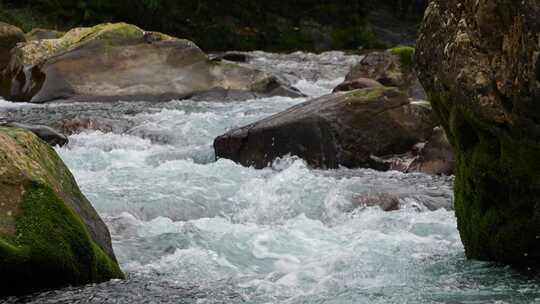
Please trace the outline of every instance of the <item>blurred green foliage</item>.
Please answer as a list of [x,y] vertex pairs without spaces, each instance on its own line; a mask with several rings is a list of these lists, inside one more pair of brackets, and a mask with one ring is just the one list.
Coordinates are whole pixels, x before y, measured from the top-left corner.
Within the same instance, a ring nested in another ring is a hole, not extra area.
[[[17,23],[27,31],[34,27],[45,27],[62,30],[66,30],[72,27],[94,25],[98,23],[122,21],[135,24],[144,29],[162,32],[194,41],[205,50],[241,50],[262,49],[272,51],[283,51],[295,49],[317,50],[327,48],[355,48],[359,46],[369,47],[377,44],[365,21],[365,16],[372,6],[383,3],[399,11],[407,11],[415,7],[415,2],[427,0],[294,0],[282,1],[236,0],[221,1],[209,0],[0,0],[0,20]],[[4,16],[10,15],[11,19]]]

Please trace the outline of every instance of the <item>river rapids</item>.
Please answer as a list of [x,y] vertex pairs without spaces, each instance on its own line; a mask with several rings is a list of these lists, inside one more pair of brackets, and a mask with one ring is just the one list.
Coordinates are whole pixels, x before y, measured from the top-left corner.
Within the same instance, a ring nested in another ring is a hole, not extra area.
[[[275,97],[237,102],[195,101],[95,103],[76,104],[60,102],[45,105],[15,104],[0,100],[0,118],[29,123],[54,124],[62,119],[78,117],[88,118],[108,127],[71,134],[69,146],[56,149],[73,173],[82,190],[106,222],[111,232],[116,255],[128,279],[45,292],[21,298],[6,298],[5,303],[312,303],[540,303],[540,282],[503,267],[488,263],[466,260],[453,213],[452,178],[358,169],[314,170],[294,156],[284,157],[262,171],[243,167],[225,159],[215,160],[212,144],[215,137],[232,128],[256,121],[306,100]],[[318,55],[299,53],[283,55],[254,52],[251,64],[280,75],[293,83],[309,97],[316,97],[330,92],[359,58],[334,51]],[[362,197],[398,197],[400,207],[398,211],[385,212],[376,206],[367,207],[357,203]]]

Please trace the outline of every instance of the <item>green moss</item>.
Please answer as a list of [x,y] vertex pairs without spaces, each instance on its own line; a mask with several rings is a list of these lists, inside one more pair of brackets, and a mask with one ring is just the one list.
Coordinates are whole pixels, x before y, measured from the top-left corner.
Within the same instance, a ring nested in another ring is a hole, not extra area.
[[507,131],[479,120],[469,111],[460,107],[446,96],[430,94],[430,99],[435,112],[439,117],[454,149],[457,165],[454,186],[456,212],[460,234],[468,257],[477,259],[502,262],[519,266],[538,269],[540,265],[540,202],[540,147],[534,143],[523,142],[511,137]]
[[378,86],[380,87],[376,87],[356,90],[352,92],[347,94],[348,97],[356,98],[360,98],[363,100],[375,100],[380,97],[390,92],[393,93],[399,93],[399,90],[395,88],[391,87],[390,87]]
[[413,58],[415,50],[413,47],[405,46],[400,46],[402,47],[398,47],[390,49],[390,52],[400,57],[400,62],[403,68],[412,68],[413,66]]
[[143,37],[144,33],[139,27],[125,23],[104,23],[92,27],[84,28],[77,28],[70,31],[62,37],[61,45],[66,49],[76,45],[92,41],[99,41],[106,46],[110,46],[116,44],[122,44],[129,40],[137,40]]
[[123,274],[115,262],[110,259],[92,240],[84,224],[65,204],[52,189],[39,182],[30,182],[26,185],[23,198],[21,214],[16,217],[17,236],[0,238],[0,272],[1,294],[21,294],[44,288],[53,288],[71,284],[75,285],[101,281],[113,278],[123,278]]
[[42,27],[47,28],[58,29],[57,25],[47,21],[45,16],[41,13],[36,12],[31,9],[24,9],[8,8],[4,6],[0,2],[0,21],[8,23],[16,26],[20,28],[26,33],[34,28]]
[[18,20],[12,14],[5,10],[0,8],[0,22],[2,22],[10,24],[20,28],[24,27],[23,26],[23,24]]

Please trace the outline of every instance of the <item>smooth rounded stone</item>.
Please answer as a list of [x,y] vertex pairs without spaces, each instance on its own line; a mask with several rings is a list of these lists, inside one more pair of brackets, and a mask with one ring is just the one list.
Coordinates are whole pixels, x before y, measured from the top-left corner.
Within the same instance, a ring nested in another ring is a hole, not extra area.
[[428,139],[427,143],[424,143],[420,149],[417,156],[407,170],[409,172],[421,172],[429,174],[446,175],[450,175],[454,174],[455,168],[455,160],[452,148],[442,128],[437,127],[433,135]]
[[62,37],[66,33],[60,31],[52,30],[48,29],[36,28],[25,34],[26,40],[29,41],[47,39],[57,39]]
[[358,89],[372,88],[373,87],[383,86],[380,82],[367,78],[357,78],[352,80],[346,81],[337,86],[333,91],[333,92],[350,91]]
[[[414,49],[410,47],[398,47],[385,51],[380,51],[368,53],[358,64],[353,67],[347,75],[344,82],[335,89],[345,91],[357,88],[353,84],[357,82],[368,85],[366,79],[371,79],[385,86],[389,86],[396,87],[405,92],[411,99],[426,100],[426,95],[416,75],[412,65],[413,59]],[[375,86],[374,82],[371,86]]]
[[11,56],[10,52],[17,44],[26,41],[24,33],[21,29],[12,25],[2,22],[0,22],[0,72],[7,66],[10,60]]
[[456,211],[458,226],[467,257],[475,259],[502,262],[538,271],[540,264],[540,136],[540,82],[538,76],[540,45],[538,38],[540,31],[540,2],[535,0],[513,1],[433,0],[428,8],[418,41],[415,60],[417,73],[430,98],[434,111],[440,119],[456,157],[456,175],[454,185]]
[[388,165],[375,160],[373,156],[381,156],[406,153],[417,143],[427,140],[436,124],[428,106],[411,103],[397,88],[379,87],[348,92],[332,94],[306,102],[250,125],[232,130],[214,140],[215,157],[230,159],[249,167],[263,168],[272,163],[275,159],[289,154],[301,157],[311,166],[317,168],[335,168],[342,166],[351,168],[360,167],[388,170]]
[[79,189],[71,173],[53,149],[28,130],[0,127],[0,215],[0,291],[0,296],[26,294],[45,289],[107,281],[114,278],[123,278],[124,276],[118,265],[112,248],[110,235],[106,226],[92,206]]
[[0,124],[1,126],[24,129],[30,131],[46,142],[52,146],[62,146],[67,145],[69,141],[67,137],[59,132],[50,127],[42,125],[31,125],[19,123],[12,122],[8,123]]
[[299,97],[303,95],[294,90],[286,83],[280,81],[276,84],[280,89],[268,90],[268,84],[277,81],[272,75],[249,66],[226,62],[211,61],[193,42],[154,32],[146,32],[133,25],[122,23],[102,24],[89,28],[74,28],[60,38],[29,41],[16,47],[4,77],[8,82],[1,94],[9,100],[41,103],[58,99],[68,99],[74,101],[111,101],[166,101],[174,99],[184,99],[217,88],[234,91],[247,92],[264,96],[273,96],[285,94]]

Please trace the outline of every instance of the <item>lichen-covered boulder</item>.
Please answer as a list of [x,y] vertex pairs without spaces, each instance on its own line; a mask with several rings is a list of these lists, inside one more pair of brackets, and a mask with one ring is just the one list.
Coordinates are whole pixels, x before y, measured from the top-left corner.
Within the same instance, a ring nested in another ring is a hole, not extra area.
[[[384,51],[380,51],[368,53],[357,65],[353,67],[346,77],[344,82],[337,87],[334,91],[344,91],[362,88],[366,83],[366,79],[371,79],[385,86],[397,87],[404,92],[411,98],[425,100],[426,96],[424,91],[414,71],[412,62],[414,52],[414,48],[408,47],[399,47]],[[362,86],[354,86],[355,82]],[[374,83],[369,86],[374,86]]]
[[264,168],[277,158],[289,154],[301,157],[311,166],[316,168],[361,167],[385,170],[390,168],[388,164],[380,161],[381,156],[405,153],[413,148],[416,143],[426,141],[436,124],[429,108],[422,105],[411,103],[407,97],[395,88],[377,87],[342,93],[336,93],[303,103],[270,117],[244,127],[234,129],[219,137],[213,142],[217,158],[228,158],[249,167]]
[[433,0],[427,10],[416,50],[417,73],[422,83],[454,149],[457,163],[454,191],[458,226],[467,256],[471,258],[496,261],[536,269],[540,266],[540,46],[540,2],[536,0],[511,1],[501,0]]
[[72,29],[60,38],[30,41],[14,49],[12,58],[4,74],[4,79],[9,79],[9,85],[0,93],[9,100],[40,103],[56,99],[70,99],[79,101],[160,100],[182,99],[193,97],[200,93],[219,88],[230,91],[249,94],[245,97],[279,95],[284,93],[296,97],[303,95],[266,72],[228,62],[211,61],[193,42],[154,32],[146,32],[133,25],[122,23],[98,25],[90,28],[80,28]]
[[8,64],[11,56],[10,52],[18,43],[26,41],[23,31],[17,27],[6,23],[0,22],[0,73]]
[[43,289],[105,281],[114,278],[123,278],[112,249],[109,231],[94,209],[79,189],[72,175],[52,148],[32,133],[22,129],[0,127],[0,292],[0,296],[24,294]]
[[26,40],[29,41],[47,39],[57,39],[62,37],[65,33],[65,32],[58,31],[54,30],[38,28],[34,28],[36,29],[33,29],[29,32],[25,34]]

